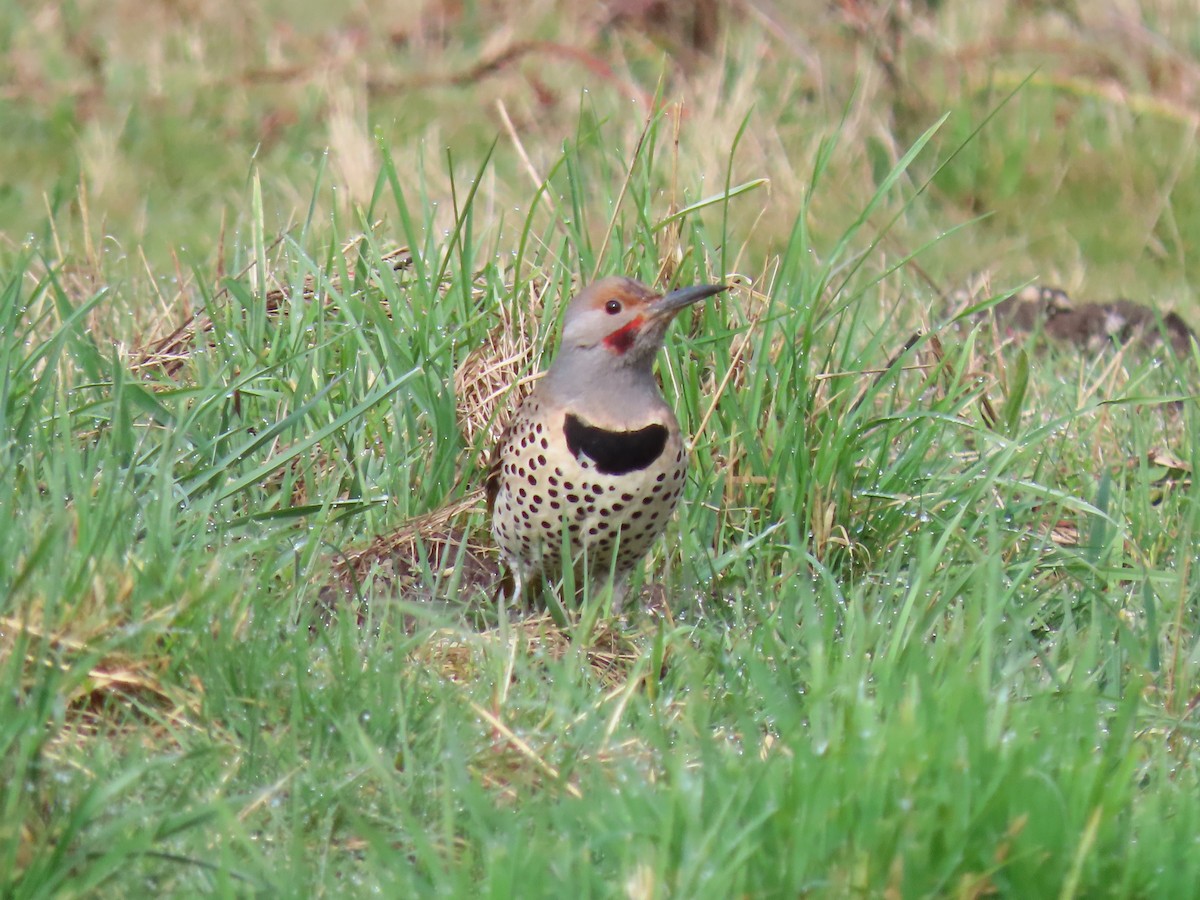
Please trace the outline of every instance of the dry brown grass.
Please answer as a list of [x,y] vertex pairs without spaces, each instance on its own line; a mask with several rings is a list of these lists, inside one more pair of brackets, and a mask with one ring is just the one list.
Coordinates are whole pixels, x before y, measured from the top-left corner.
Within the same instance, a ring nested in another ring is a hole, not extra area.
[[506,424],[504,409],[515,409],[532,387],[537,375],[532,373],[539,342],[536,323],[542,320],[546,284],[535,282],[529,286],[528,295],[511,304],[501,304],[498,310],[499,321],[488,333],[486,342],[468,353],[455,371],[454,384],[460,428],[468,445],[477,446],[481,441],[489,446],[498,440]]
[[[362,597],[363,585],[372,584],[371,595],[424,602],[446,602],[465,603],[480,596],[489,596],[500,574],[495,551],[487,544],[478,543],[467,527],[470,520],[482,511],[483,494],[480,488],[462,499],[404,523],[393,531],[377,537],[365,546],[339,555],[331,561],[335,584],[322,591],[322,602],[333,611],[341,598]],[[426,572],[436,580],[456,578],[457,596],[433,596]]]
[[[173,324],[168,321],[160,321],[138,339],[129,363],[131,370],[138,373],[160,372],[170,378],[176,377],[195,353],[205,348],[214,328],[210,312],[185,311]],[[335,296],[342,288],[335,273],[320,284],[311,275],[305,276],[299,298],[306,302],[316,300],[331,309],[335,309]],[[264,312],[268,316],[279,316],[296,299],[291,288],[275,287],[268,290],[263,299]],[[387,252],[381,257],[396,273],[411,267],[412,257],[407,247],[402,247]],[[342,248],[349,264],[353,265],[353,258],[358,252],[361,239],[355,239]],[[213,298],[219,302],[228,297],[228,291],[222,288]],[[155,332],[170,328],[165,334]],[[251,275],[248,269],[241,277]]]
[[[136,572],[107,570],[95,572],[69,612],[49,612],[38,599],[26,604],[20,617],[0,616],[0,656],[8,660],[19,654],[22,661],[21,688],[30,690],[46,676],[42,669],[54,668],[60,676],[62,716],[49,752],[66,761],[78,761],[78,750],[100,735],[107,741],[135,739],[156,746],[175,744],[177,731],[199,727],[204,690],[198,682],[183,687],[167,674],[172,660],[164,654],[119,648],[115,637],[130,629],[129,604]],[[150,633],[169,624],[191,599],[180,597],[176,603],[157,610],[136,624],[139,630]]]

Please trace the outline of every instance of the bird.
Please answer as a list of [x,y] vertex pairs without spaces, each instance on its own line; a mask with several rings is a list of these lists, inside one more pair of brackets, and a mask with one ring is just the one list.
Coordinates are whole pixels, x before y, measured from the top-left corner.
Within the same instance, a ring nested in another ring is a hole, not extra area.
[[664,529],[682,494],[687,465],[685,442],[677,417],[663,395],[652,369],[669,325],[683,309],[727,289],[723,283],[685,287],[661,294],[635,279],[612,275],[592,283],[571,299],[564,316],[559,348],[548,370],[513,413],[492,451],[485,482],[491,532],[506,568],[497,595],[497,602],[520,604],[569,567],[590,584],[611,579],[613,610],[622,611],[632,572]]

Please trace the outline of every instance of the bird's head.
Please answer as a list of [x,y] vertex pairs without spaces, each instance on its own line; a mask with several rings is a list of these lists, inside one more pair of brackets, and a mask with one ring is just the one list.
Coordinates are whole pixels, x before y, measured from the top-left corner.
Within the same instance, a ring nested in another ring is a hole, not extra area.
[[588,286],[572,300],[565,315],[559,356],[574,359],[588,357],[596,364],[649,369],[661,345],[668,325],[682,309],[726,289],[726,285],[702,285],[683,288],[661,295],[634,279],[616,276],[605,278]]

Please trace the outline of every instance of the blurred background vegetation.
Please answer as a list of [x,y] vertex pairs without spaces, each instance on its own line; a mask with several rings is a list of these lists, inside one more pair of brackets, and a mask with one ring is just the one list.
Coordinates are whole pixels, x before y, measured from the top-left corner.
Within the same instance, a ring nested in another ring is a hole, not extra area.
[[[756,178],[769,178],[769,197],[733,207],[743,267],[758,273],[786,239],[823,140],[838,139],[809,224],[819,242],[841,235],[911,141],[945,112],[950,116],[909,176],[916,185],[932,176],[925,202],[908,209],[889,239],[902,249],[970,221],[972,226],[923,254],[921,264],[943,289],[979,272],[995,272],[1009,285],[1035,278],[1099,300],[1124,293],[1193,312],[1196,261],[1188,251],[1200,237],[1196,141],[1200,30],[1191,2],[955,2],[619,0],[598,4],[562,0],[317,3],[9,4],[0,14],[0,234],[13,246],[44,238],[48,214],[73,261],[121,261],[130,277],[175,277],[179,266],[213,270],[221,246],[245,237],[249,173],[261,172],[268,229],[291,228],[315,198],[318,222],[369,203],[385,148],[403,176],[421,184],[450,224],[447,156],[469,174],[499,134],[484,194],[495,208],[517,210],[529,197],[531,171],[544,175],[587,113],[614,124],[626,152],[657,104],[679,104],[677,183],[716,189]],[[497,229],[520,221],[515,213],[490,224]]]

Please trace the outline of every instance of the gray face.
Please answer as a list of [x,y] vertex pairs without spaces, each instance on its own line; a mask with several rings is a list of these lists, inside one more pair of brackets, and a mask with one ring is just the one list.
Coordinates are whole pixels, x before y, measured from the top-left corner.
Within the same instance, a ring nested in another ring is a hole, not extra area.
[[667,326],[683,308],[725,289],[724,285],[687,287],[664,295],[657,294],[641,283],[625,277],[609,277],[590,285],[572,301],[565,316],[560,356],[583,355],[601,358],[610,365],[648,366],[659,348]]

